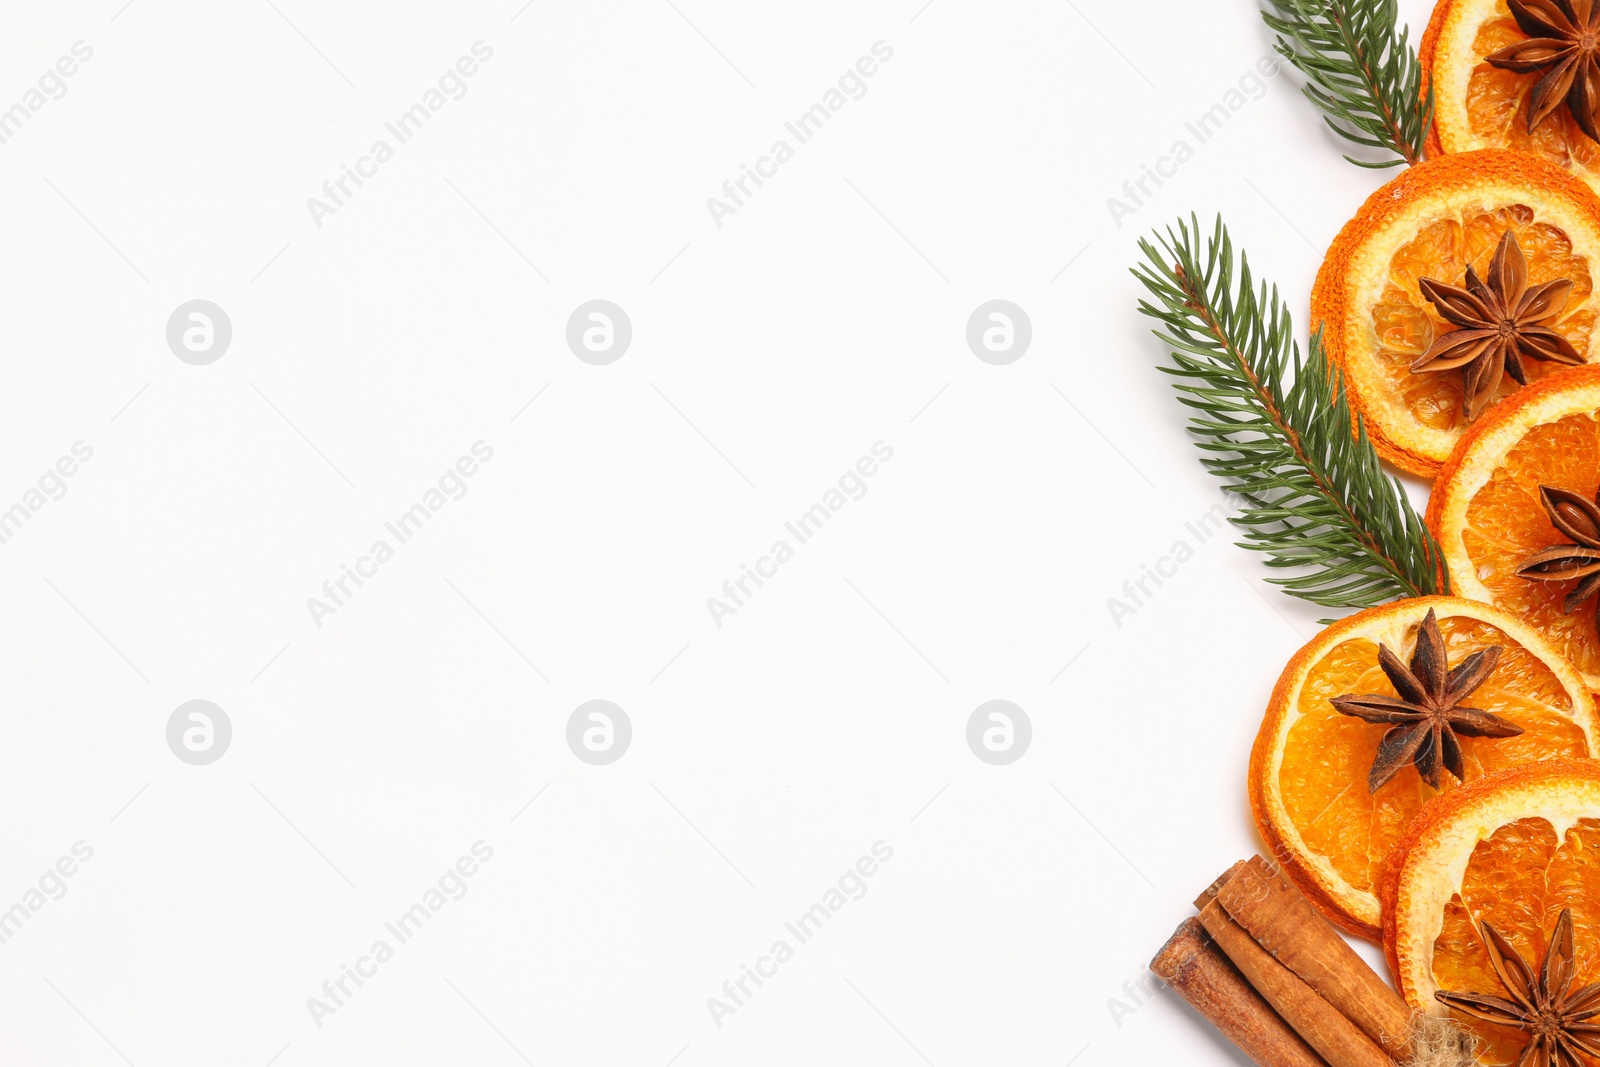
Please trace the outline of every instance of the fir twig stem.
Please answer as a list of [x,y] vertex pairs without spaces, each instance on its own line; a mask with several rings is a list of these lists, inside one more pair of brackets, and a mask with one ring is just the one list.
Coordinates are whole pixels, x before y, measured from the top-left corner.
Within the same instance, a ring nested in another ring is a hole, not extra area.
[[1352,32],[1351,27],[1343,12],[1335,9],[1331,4],[1327,17],[1337,26],[1346,51],[1357,61],[1362,80],[1387,132],[1386,138],[1401,155],[1408,166],[1423,161],[1425,149],[1421,146],[1413,146],[1398,117],[1398,107],[1403,106],[1385,95],[1381,81],[1371,59],[1362,48],[1359,38]]
[[1398,27],[1397,0],[1266,0],[1270,9],[1261,13],[1266,24],[1278,34],[1277,50],[1308,78],[1303,93],[1324,112],[1324,119],[1337,134],[1356,144],[1393,153],[1395,158],[1373,161],[1344,157],[1356,165],[1380,168],[1421,162],[1425,156],[1426,136],[1432,120],[1432,86],[1424,89],[1421,65],[1409,41],[1409,31]]
[[1256,401],[1279,430],[1295,461],[1304,468],[1319,492],[1338,510],[1343,521],[1348,525],[1369,555],[1399,583],[1411,590],[1413,596],[1421,592],[1413,588],[1397,564],[1388,557],[1378,539],[1366,529],[1361,519],[1327,477],[1311,453],[1304,447],[1299,433],[1288,421],[1278,406],[1271,391],[1265,389],[1250,362],[1224,330],[1202,292],[1179,263],[1173,271],[1188,296],[1187,305],[1206,326],[1219,345],[1237,365],[1240,371],[1249,381]]
[[1316,334],[1303,361],[1293,338],[1290,317],[1275,288],[1253,282],[1246,257],[1236,257],[1220,218],[1202,251],[1200,223],[1194,217],[1140,245],[1148,260],[1134,271],[1157,302],[1140,301],[1140,310],[1162,324],[1155,332],[1169,346],[1174,364],[1160,369],[1174,376],[1180,401],[1194,410],[1190,424],[1206,465],[1246,502],[1235,522],[1244,530],[1243,546],[1267,553],[1269,567],[1296,569],[1294,576],[1270,579],[1291,594],[1324,606],[1363,607],[1402,597],[1445,591],[1437,546],[1396,480],[1384,471],[1360,421],[1351,411],[1339,370],[1329,365]]

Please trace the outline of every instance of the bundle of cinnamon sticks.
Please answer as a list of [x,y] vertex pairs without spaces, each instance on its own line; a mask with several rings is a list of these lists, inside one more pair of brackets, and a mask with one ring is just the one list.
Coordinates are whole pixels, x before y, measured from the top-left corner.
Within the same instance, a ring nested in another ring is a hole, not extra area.
[[1236,863],[1195,900],[1200,916],[1186,920],[1152,961],[1151,969],[1262,1067],[1387,1067],[1411,1061],[1412,1013],[1402,999],[1346,942],[1308,900],[1262,857]]

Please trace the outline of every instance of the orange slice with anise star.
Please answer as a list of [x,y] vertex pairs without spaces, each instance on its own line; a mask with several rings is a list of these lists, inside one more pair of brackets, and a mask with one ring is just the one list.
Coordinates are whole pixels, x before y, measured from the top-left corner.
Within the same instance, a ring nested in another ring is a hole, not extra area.
[[1586,757],[1596,752],[1595,702],[1578,673],[1527,624],[1489,605],[1454,597],[1426,597],[1390,603],[1355,614],[1326,628],[1289,661],[1275,688],[1250,758],[1249,797],[1260,833],[1284,871],[1331,920],[1353,933],[1375,939],[1380,935],[1379,879],[1396,843],[1428,800],[1497,770],[1549,759]]
[[1600,1054],[1600,989],[1592,985],[1600,979],[1600,760],[1546,761],[1487,775],[1426,804],[1397,844],[1382,883],[1384,949],[1399,990],[1413,1009],[1437,1015],[1451,1014],[1480,1039],[1479,1062],[1486,1065],[1594,1063]]
[[1333,241],[1312,290],[1311,323],[1322,327],[1324,348],[1343,372],[1351,399],[1380,455],[1407,470],[1431,478],[1473,420],[1521,386],[1600,357],[1594,274],[1600,270],[1600,202],[1588,186],[1554,164],[1526,153],[1486,150],[1436,158],[1411,168],[1375,192]]
[[1600,47],[1600,7],[1591,0],[1440,0],[1419,45],[1419,57],[1434,95],[1434,122],[1427,143],[1428,156],[1494,147],[1515,149],[1538,155],[1600,189],[1600,70],[1595,63]]
[[1595,503],[1600,485],[1600,366],[1568,369],[1524,390],[1491,410],[1472,427],[1439,473],[1425,519],[1437,539],[1453,593],[1496,605],[1532,626],[1578,670],[1592,690],[1600,691],[1600,634],[1596,621],[1600,566],[1600,507]]

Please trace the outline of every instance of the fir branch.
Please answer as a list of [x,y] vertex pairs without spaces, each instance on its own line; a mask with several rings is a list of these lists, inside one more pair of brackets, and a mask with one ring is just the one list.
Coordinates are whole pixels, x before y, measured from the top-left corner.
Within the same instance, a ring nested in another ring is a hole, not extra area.
[[1359,166],[1381,168],[1421,162],[1424,155],[1424,142],[1432,119],[1433,97],[1431,86],[1424,92],[1421,65],[1408,40],[1408,29],[1397,29],[1397,0],[1266,0],[1273,11],[1262,11],[1263,20],[1278,34],[1277,50],[1308,78],[1303,93],[1324,112],[1324,119],[1337,134],[1358,145],[1390,151],[1398,157],[1375,162],[1344,157]]
[[1234,521],[1244,532],[1242,546],[1266,553],[1268,567],[1296,569],[1293,576],[1268,579],[1295,596],[1328,607],[1365,607],[1403,597],[1449,592],[1437,545],[1396,479],[1385,473],[1360,421],[1352,416],[1339,370],[1327,361],[1318,331],[1302,361],[1288,312],[1275,287],[1255,283],[1244,255],[1237,257],[1220,217],[1204,247],[1197,217],[1139,244],[1147,260],[1133,271],[1156,301],[1140,301],[1140,311],[1162,324],[1154,331],[1170,349],[1173,365],[1160,368],[1173,376],[1180,401],[1192,409],[1190,424],[1205,465],[1245,501]]

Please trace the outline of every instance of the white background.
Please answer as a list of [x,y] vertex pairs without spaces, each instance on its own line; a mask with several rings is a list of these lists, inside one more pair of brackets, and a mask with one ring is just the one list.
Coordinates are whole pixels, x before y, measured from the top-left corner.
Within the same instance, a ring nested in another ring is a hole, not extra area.
[[[99,0],[8,6],[0,39],[0,108],[13,104],[80,39],[94,55],[0,150],[0,301],[6,372],[0,395],[0,509],[13,505],[80,439],[94,455],[0,550],[5,706],[0,762],[0,908],[10,907],[78,840],[94,855],[0,950],[0,1058],[7,1064],[159,1065],[860,1063],[877,1065],[1235,1063],[1241,1060],[1170,994],[1119,1018],[1109,1009],[1219,871],[1257,847],[1243,791],[1248,750],[1276,673],[1324,615],[1265,586],[1259,561],[1217,536],[1120,627],[1106,605],[1222,497],[1197,460],[1136,303],[1136,238],[1183,212],[1219,212],[1301,319],[1322,249],[1384,175],[1352,168],[1286,72],[1201,146],[1186,128],[1270,50],[1253,4],[896,2],[311,4],[305,0]],[[306,603],[480,439],[494,458],[336,614],[315,625]],[[479,839],[495,853],[452,902],[319,1028],[306,1005]],[[705,605],[881,439],[894,459],[719,629]],[[705,205],[881,39],[894,56],[747,204],[717,227]],[[494,57],[320,229],[305,205],[481,39]],[[894,858],[720,1028],[706,1005],[880,839]],[[567,716],[596,697],[625,708],[635,736],[619,762],[590,767],[566,747]],[[1035,736],[1019,762],[990,767],[966,747],[967,716],[996,697],[1025,708]],[[574,307],[611,299],[632,318],[632,347],[609,367],[580,362],[563,337]],[[167,717],[191,698],[224,707],[235,735],[219,762],[190,767],[166,747]],[[195,297],[226,309],[234,340],[217,363],[191,367],[167,349],[167,316]],[[1027,310],[1033,344],[1008,367],[980,362],[963,336],[973,308],[999,297]],[[1119,226],[1106,203],[1182,138],[1195,156]]]

